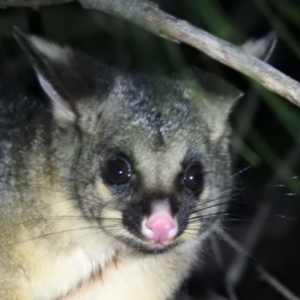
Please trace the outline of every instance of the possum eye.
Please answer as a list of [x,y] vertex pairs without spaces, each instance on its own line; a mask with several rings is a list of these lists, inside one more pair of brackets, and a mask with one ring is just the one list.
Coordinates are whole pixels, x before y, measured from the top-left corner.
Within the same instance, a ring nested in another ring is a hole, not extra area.
[[107,161],[105,168],[104,174],[105,180],[109,183],[115,185],[123,185],[129,182],[131,177],[131,167],[128,161],[122,158],[116,157],[118,158],[113,158]]
[[186,188],[194,192],[199,191],[201,191],[203,184],[203,170],[201,165],[199,164],[192,164],[187,167],[184,173],[184,177],[183,177]]

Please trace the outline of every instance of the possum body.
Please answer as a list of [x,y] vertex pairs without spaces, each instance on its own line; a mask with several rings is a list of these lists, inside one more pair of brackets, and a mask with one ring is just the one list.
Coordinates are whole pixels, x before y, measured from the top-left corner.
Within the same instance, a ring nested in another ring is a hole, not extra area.
[[205,240],[221,224],[218,214],[223,212],[230,197],[231,185],[227,117],[241,93],[229,84],[208,74],[197,73],[190,79],[146,75],[114,68],[78,52],[16,31],[16,38],[30,60],[40,86],[40,92],[32,95],[25,89],[19,91],[5,73],[1,72],[0,99],[0,227],[0,299],[5,300],[51,300],[100,299],[111,300],[124,299],[162,300],[171,299],[198,260],[198,253]]

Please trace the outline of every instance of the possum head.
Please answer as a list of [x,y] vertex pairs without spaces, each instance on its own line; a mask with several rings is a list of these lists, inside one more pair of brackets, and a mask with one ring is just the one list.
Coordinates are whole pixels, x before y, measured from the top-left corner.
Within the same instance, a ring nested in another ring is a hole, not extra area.
[[241,96],[240,92],[224,81],[208,74],[198,74],[188,80],[147,75],[124,71],[107,66],[69,48],[58,46],[35,37],[28,37],[17,30],[16,38],[31,60],[41,86],[51,103],[54,125],[52,138],[61,167],[62,180],[72,195],[71,199],[82,216],[103,232],[122,244],[146,253],[157,253],[166,251],[180,244],[204,237],[219,224],[219,215],[223,212],[231,191],[230,168],[230,159],[228,151],[228,133],[227,118],[236,100]]

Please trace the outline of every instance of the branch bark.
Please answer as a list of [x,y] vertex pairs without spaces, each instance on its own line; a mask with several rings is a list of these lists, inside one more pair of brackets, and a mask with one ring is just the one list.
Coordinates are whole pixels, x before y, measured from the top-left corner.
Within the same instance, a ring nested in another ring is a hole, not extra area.
[[[170,15],[162,11],[154,4],[146,0],[78,0],[84,8],[98,10],[126,19],[156,34],[179,42],[183,42],[203,52],[207,55],[220,62],[252,78],[271,91],[289,100],[296,105],[300,107],[300,83],[287,76],[266,63],[244,52],[242,49],[216,37],[192,25],[185,21],[177,19]],[[36,6],[70,2],[73,0],[0,0],[0,6],[26,6],[31,5]]]
[[4,8],[13,6],[18,7],[35,7],[51,5],[60,4],[71,2],[75,1],[73,0],[0,0],[0,7]]
[[295,105],[300,106],[300,83],[285,75],[268,64],[246,53],[241,49],[206,32],[192,25],[185,21],[177,19],[170,15],[162,11],[156,6],[145,0],[78,0],[86,8],[100,10],[124,18],[158,35],[168,37],[187,44],[198,49],[214,59],[252,78],[271,91],[280,95],[294,103]]

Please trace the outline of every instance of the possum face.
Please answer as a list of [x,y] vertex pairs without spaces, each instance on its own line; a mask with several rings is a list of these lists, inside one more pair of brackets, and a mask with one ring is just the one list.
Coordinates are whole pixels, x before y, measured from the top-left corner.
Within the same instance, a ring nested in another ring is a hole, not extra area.
[[92,218],[99,218],[103,230],[123,242],[142,251],[149,252],[161,252],[193,239],[203,236],[216,224],[216,216],[228,198],[230,190],[229,160],[224,122],[222,130],[214,121],[215,130],[206,120],[204,111],[194,93],[186,91],[181,83],[163,78],[158,81],[140,75],[122,74],[116,77],[99,121],[92,131],[92,141],[96,141],[94,151],[82,161],[91,161],[95,157],[94,164],[95,184],[96,192],[93,197],[101,200],[105,207],[85,202],[85,207]]
[[228,150],[226,119],[234,102],[240,93],[220,80],[217,80],[211,76],[198,74],[193,82],[136,74],[113,69],[92,60],[67,48],[62,48],[35,38],[28,38],[18,33],[17,38],[22,46],[30,56],[42,87],[51,101],[56,129],[53,137],[62,165],[61,171],[77,208],[84,217],[108,235],[120,242],[140,251],[153,253],[164,252],[180,244],[204,237],[218,224],[218,215],[224,208],[230,194],[230,162]]

